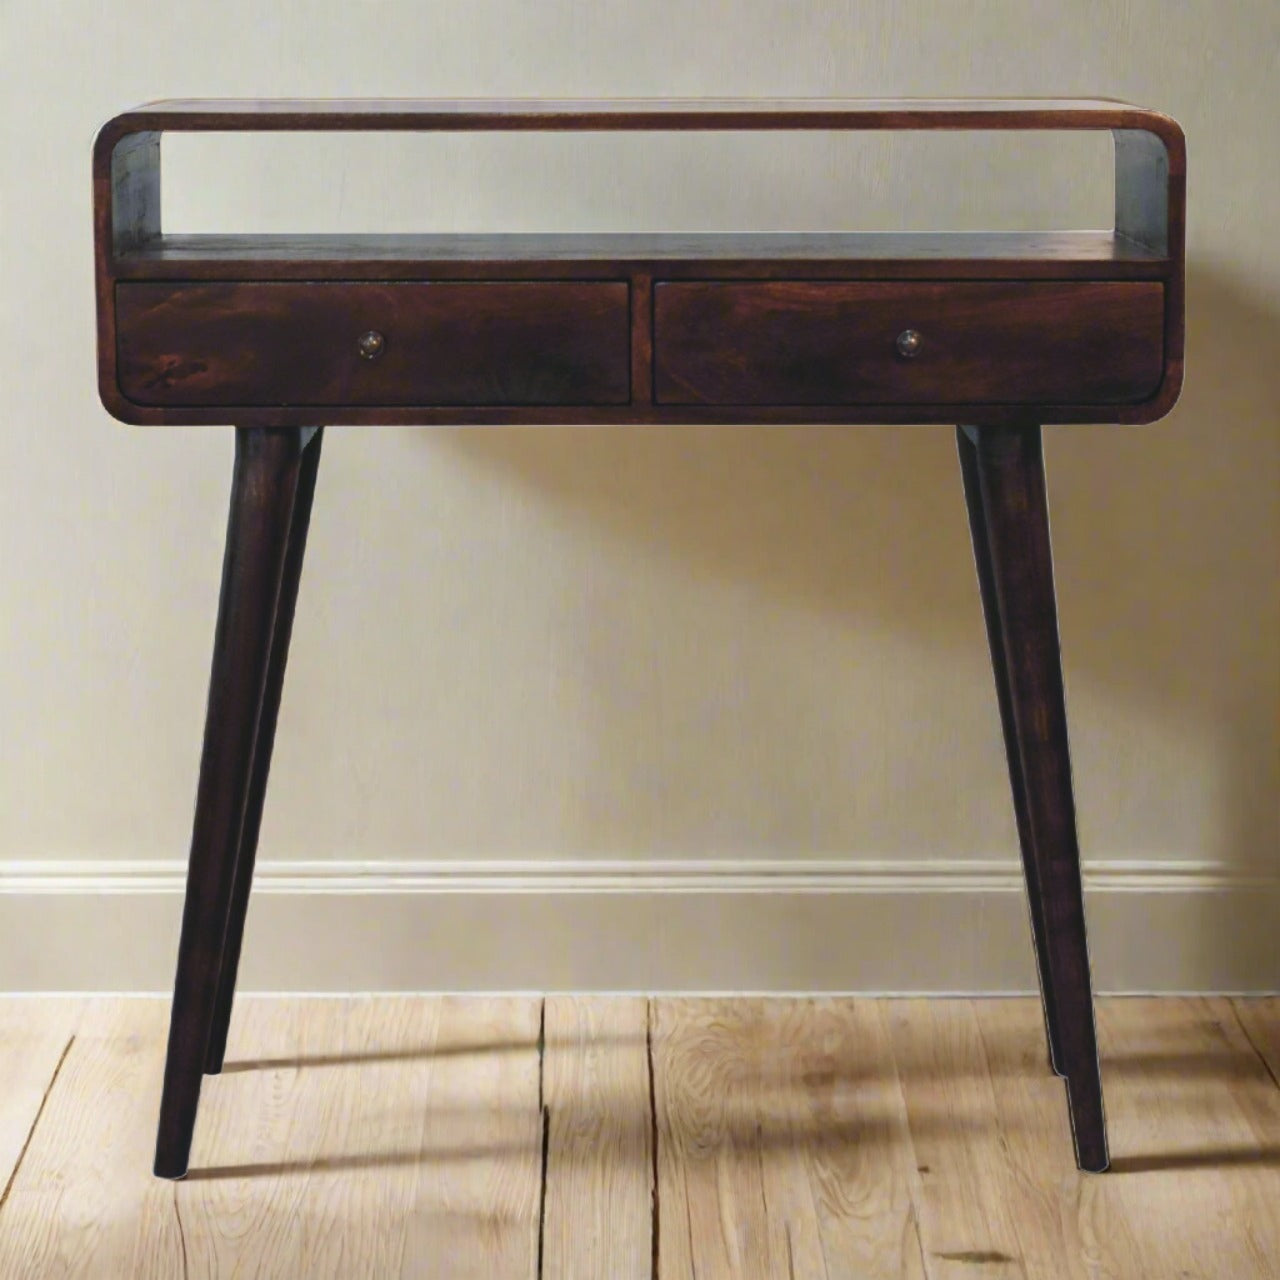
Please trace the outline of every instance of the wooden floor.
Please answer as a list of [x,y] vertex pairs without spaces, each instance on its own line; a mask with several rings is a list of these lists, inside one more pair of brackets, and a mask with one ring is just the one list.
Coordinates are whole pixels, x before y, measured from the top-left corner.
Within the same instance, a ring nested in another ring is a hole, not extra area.
[[152,999],[0,1001],[0,1277],[430,1277],[714,1280],[721,1277],[864,1278],[1280,1277],[1280,1000],[1129,999],[1100,1002],[1100,1034],[1114,1167],[1106,1176],[1080,1176],[1073,1167],[1062,1084],[1046,1068],[1038,1006],[1029,1001],[376,998],[240,1001],[224,1075],[206,1082],[190,1178],[174,1185],[149,1176],[168,1007]]

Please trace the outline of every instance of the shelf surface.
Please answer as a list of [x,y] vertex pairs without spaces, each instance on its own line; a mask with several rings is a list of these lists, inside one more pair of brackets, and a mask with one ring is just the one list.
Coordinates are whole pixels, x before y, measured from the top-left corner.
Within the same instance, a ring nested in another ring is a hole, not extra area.
[[1156,278],[1168,268],[1168,258],[1111,231],[1058,231],[1054,232],[920,232],[637,233],[361,234],[162,234],[118,255],[115,264],[120,278],[154,278],[188,273],[215,276],[317,267],[329,274],[344,267],[402,269],[466,264],[527,269],[535,264],[636,265],[770,264],[774,269],[812,264],[829,269],[857,268],[1038,275],[1053,274],[1127,278]]

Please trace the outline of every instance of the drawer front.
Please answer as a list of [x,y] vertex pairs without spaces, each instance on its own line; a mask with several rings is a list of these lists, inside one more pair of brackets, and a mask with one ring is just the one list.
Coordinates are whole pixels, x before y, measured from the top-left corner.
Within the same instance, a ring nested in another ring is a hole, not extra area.
[[152,406],[300,406],[605,405],[626,403],[630,399],[629,294],[627,282],[486,282],[119,284],[116,291],[118,379],[122,393],[137,404]]
[[657,403],[677,405],[898,405],[1003,403],[1050,404],[1134,403],[1154,394],[1163,376],[1164,286],[1157,282],[912,282],[787,281],[783,282],[667,281],[654,286],[654,392]]

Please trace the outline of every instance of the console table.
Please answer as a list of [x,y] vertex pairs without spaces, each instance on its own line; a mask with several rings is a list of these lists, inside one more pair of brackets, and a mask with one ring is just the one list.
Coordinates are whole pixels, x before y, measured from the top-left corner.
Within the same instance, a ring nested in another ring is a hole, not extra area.
[[[1149,423],[1169,411],[1181,388],[1183,347],[1185,144],[1170,117],[1111,100],[257,101],[181,101],[151,103],[111,119],[98,134],[93,160],[100,395],[109,412],[125,422],[153,425],[235,424],[235,466],[155,1164],[163,1178],[186,1174],[202,1078],[221,1069],[324,425],[407,424],[954,423],[1010,777],[1052,1066],[1065,1080],[1078,1166],[1100,1172],[1109,1164],[1092,1005],[1041,447],[1042,423]],[[1112,230],[1032,233],[920,233],[424,235],[174,235],[161,229],[160,138],[167,131],[260,131],[1109,130],[1115,142],[1115,218]]]

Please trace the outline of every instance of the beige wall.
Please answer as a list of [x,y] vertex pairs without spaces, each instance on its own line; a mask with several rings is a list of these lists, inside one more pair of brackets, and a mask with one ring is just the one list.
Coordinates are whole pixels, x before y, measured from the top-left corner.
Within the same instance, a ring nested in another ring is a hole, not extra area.
[[[229,433],[121,427],[96,402],[88,154],[98,124],[139,100],[178,95],[857,95],[1110,94],[1169,111],[1185,125],[1189,152],[1187,389],[1172,417],[1154,428],[1053,428],[1047,446],[1076,777],[1101,985],[1280,987],[1274,917],[1280,797],[1280,536],[1280,163],[1280,9],[1268,0],[1207,5],[1165,0],[820,4],[465,2],[0,3],[0,388],[0,986],[165,986],[169,977],[197,760],[230,460]],[[247,979],[253,985],[1022,987],[1032,980],[1001,747],[950,431],[944,428],[795,430],[378,430],[329,433],[263,840],[264,894],[251,921]],[[300,163],[276,143],[175,142],[166,154],[166,217],[172,226],[497,227],[1071,226],[1103,223],[1110,196],[1106,140],[683,139],[313,140]],[[690,883],[689,860],[718,863]],[[628,861],[602,884],[601,861]]]

